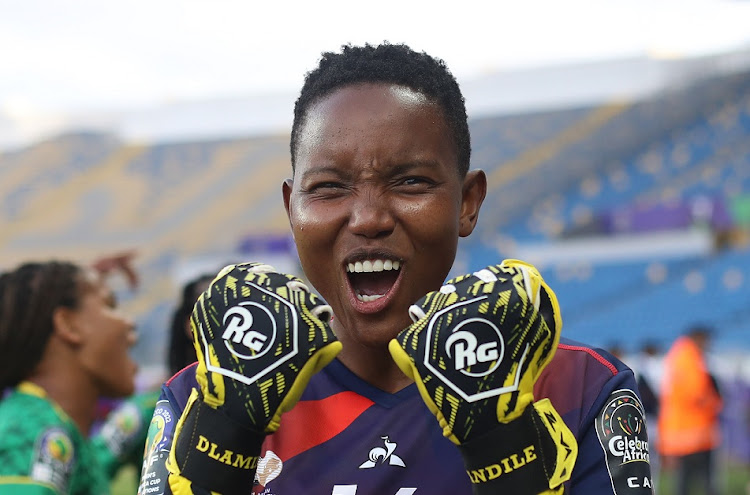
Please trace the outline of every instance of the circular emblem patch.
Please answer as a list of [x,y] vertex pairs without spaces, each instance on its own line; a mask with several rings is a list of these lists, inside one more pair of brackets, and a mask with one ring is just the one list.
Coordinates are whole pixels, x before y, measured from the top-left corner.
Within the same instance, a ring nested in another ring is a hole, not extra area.
[[37,481],[54,486],[59,492],[66,492],[75,458],[75,451],[73,443],[67,432],[63,428],[55,427],[47,430],[38,438],[31,467],[31,478]]
[[605,455],[610,476],[616,493],[641,494],[651,494],[653,488],[651,479],[649,445],[644,410],[638,397],[632,390],[622,389],[612,393],[596,420],[596,432]]

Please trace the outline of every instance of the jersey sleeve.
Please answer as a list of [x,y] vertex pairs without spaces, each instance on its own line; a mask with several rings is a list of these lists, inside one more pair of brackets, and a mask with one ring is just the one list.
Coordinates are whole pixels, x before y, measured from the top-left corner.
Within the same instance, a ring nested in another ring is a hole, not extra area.
[[20,432],[16,435],[8,434],[4,440],[5,445],[0,450],[0,493],[11,495],[51,494],[55,495],[67,493],[71,485],[74,467],[77,455],[73,439],[62,426],[52,426],[42,430],[36,435],[28,435],[29,432]]
[[168,473],[166,464],[172,444],[176,425],[181,413],[181,409],[168,385],[164,385],[158,399],[150,422],[148,427],[143,455],[143,461],[140,480],[138,488],[138,495],[158,495],[171,494],[168,483]]
[[591,409],[584,419],[579,437],[579,456],[570,485],[569,494],[574,495],[598,494],[629,495],[649,495],[653,493],[647,425],[645,421],[645,414],[633,373],[630,369],[625,368],[612,377],[601,390]]
[[163,385],[153,413],[146,437],[141,475],[137,495],[209,495],[204,490],[192,488],[189,481],[183,478],[173,476],[170,480],[167,464],[177,425],[191,392],[198,387],[195,378],[195,364],[180,371]]
[[145,441],[150,422],[155,409],[155,405],[160,393],[158,391],[140,393],[129,398],[124,401],[108,415],[98,433],[92,437],[91,442],[97,459],[109,478],[113,477],[117,470],[124,465],[134,463],[138,465],[143,457]]
[[23,477],[0,477],[0,491],[5,495],[60,495],[60,493],[48,485],[40,484],[29,478]]

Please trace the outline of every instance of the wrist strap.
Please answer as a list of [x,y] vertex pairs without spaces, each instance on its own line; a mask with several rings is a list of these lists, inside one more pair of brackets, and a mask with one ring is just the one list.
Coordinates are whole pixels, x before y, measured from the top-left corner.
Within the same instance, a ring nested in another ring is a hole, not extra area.
[[[506,424],[499,424],[498,427],[483,435],[459,446],[475,495],[487,495],[501,493],[542,493],[554,488],[569,478],[577,453],[577,446],[574,438],[555,411],[547,411],[546,404],[537,403],[527,407],[520,417]],[[544,420],[537,409],[537,404],[541,404],[539,409],[548,417]],[[553,436],[555,431],[566,430],[567,434]]]
[[198,399],[191,406],[180,430],[175,437],[174,451],[176,463],[180,470],[180,475],[190,480],[193,484],[212,491],[227,494],[248,492],[252,489],[254,477],[263,441],[266,435],[244,427],[217,410],[205,404],[202,400]]

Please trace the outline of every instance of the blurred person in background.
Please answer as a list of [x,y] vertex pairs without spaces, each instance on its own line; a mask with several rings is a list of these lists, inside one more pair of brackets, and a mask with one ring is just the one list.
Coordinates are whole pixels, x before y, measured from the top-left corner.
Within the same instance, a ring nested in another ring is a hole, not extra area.
[[111,478],[123,464],[142,452],[149,419],[155,403],[138,396],[125,401],[106,418],[96,435],[90,435],[96,419],[98,401],[103,398],[125,398],[134,394],[137,365],[127,353],[137,340],[133,321],[118,309],[114,294],[105,282],[104,275],[115,270],[124,272],[132,286],[136,284],[130,256],[120,257],[102,258],[89,267],[66,261],[27,262],[0,276],[0,389],[7,391],[0,403],[0,492],[6,495],[108,494]]
[[710,495],[716,494],[713,464],[715,452],[721,441],[719,414],[722,408],[722,400],[715,380],[709,372],[705,356],[712,332],[710,328],[703,326],[694,326],[687,333],[676,340],[664,358],[664,373],[661,386],[658,425],[658,445],[660,454],[669,460],[676,470],[676,494],[687,495],[691,486],[698,487],[699,493]]
[[[658,345],[652,342],[644,342],[639,351],[634,357],[630,359],[632,368],[635,374],[643,405],[648,418],[653,418],[653,426],[656,427],[656,419],[658,415],[659,406],[658,385],[660,381],[658,369],[661,367],[661,353]],[[655,437],[650,436],[653,442]],[[652,426],[651,421],[648,426]]]
[[[648,430],[649,439],[652,445],[657,446],[658,440],[659,386],[661,382],[663,354],[656,342],[644,341],[637,353],[627,357],[626,362],[633,370],[645,413],[645,418]],[[658,487],[658,477],[661,466],[660,457],[657,448],[652,448],[650,458],[654,483]]]
[[190,315],[199,296],[208,287],[215,275],[203,274],[186,282],[183,286],[180,300],[172,315],[168,351],[169,376],[173,375],[192,363],[196,362],[196,356],[193,344],[190,323]]

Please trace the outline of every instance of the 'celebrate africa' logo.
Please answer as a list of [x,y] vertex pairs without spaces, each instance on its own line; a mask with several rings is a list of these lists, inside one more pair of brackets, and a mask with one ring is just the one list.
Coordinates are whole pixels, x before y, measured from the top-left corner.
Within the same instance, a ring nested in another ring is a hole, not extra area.
[[632,394],[616,394],[609,402],[602,412],[602,432],[607,440],[607,447],[612,455],[620,458],[622,463],[633,461],[644,461],[649,462],[649,449],[643,417],[644,417],[641,405]]
[[650,475],[649,463],[650,459],[647,431],[644,421],[644,410],[637,396],[632,390],[622,389],[613,392],[596,419],[596,431],[607,461],[607,466],[615,493],[633,495],[652,494],[653,484]]

